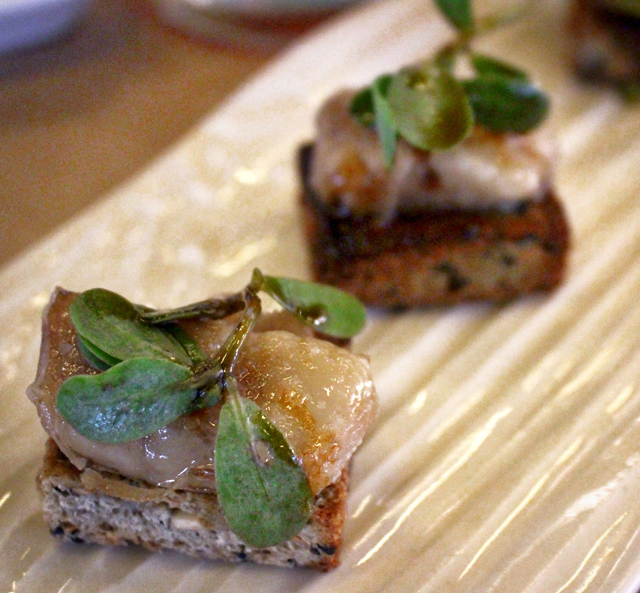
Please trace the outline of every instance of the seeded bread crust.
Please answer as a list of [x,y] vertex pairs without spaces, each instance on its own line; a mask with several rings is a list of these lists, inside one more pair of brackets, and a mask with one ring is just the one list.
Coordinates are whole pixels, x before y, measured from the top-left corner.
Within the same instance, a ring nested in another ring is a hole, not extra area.
[[571,54],[577,74],[586,81],[611,84],[623,87],[630,84],[640,85],[640,19],[632,16],[615,12],[604,7],[596,0],[572,0],[569,7],[568,18],[568,36]]
[[455,210],[433,210],[407,215],[399,214],[389,223],[382,226],[370,217],[342,216],[328,210],[314,193],[308,182],[314,146],[308,144],[300,149],[299,166],[303,189],[301,201],[305,232],[308,241],[313,276],[317,281],[334,285],[355,295],[368,305],[396,308],[431,305],[447,305],[472,300],[505,301],[526,293],[551,290],[563,280],[569,246],[569,230],[562,207],[550,189],[542,202],[523,201],[515,212]]
[[152,551],[173,550],[197,557],[236,563],[247,561],[284,567],[307,567],[323,571],[331,570],[338,565],[343,525],[346,513],[348,470],[344,471],[340,480],[317,494],[309,522],[299,534],[287,542],[267,548],[255,548],[245,545],[229,528],[221,512],[215,493],[174,491],[131,480],[96,468],[80,471],[71,464],[50,438],[47,444],[44,464],[37,481],[42,498],[44,514],[52,533],[67,541],[115,545],[139,545]]

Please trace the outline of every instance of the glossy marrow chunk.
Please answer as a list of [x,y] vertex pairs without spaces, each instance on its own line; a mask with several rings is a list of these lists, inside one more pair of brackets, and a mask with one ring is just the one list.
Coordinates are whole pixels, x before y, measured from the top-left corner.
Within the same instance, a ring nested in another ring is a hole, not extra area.
[[423,151],[413,147],[400,137],[393,168],[387,171],[377,134],[373,128],[362,125],[350,112],[349,106],[354,95],[353,91],[342,91],[328,98],[321,107],[316,118],[316,135],[314,139],[314,161],[307,181],[317,198],[333,211],[357,215],[375,215],[382,221],[388,221],[397,213],[417,211],[426,209],[497,208],[512,212],[523,200],[539,201],[543,199],[550,180],[554,153],[554,143],[546,132],[538,131],[527,134],[505,133],[491,133],[476,125],[470,136],[451,149],[443,151]]

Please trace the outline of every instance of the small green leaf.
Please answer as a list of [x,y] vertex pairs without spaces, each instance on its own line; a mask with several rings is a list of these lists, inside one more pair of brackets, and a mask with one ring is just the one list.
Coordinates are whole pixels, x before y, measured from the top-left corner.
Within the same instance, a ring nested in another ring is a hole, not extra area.
[[352,295],[331,286],[298,280],[268,276],[264,276],[264,290],[286,309],[294,312],[304,321],[323,333],[338,338],[348,338],[354,336],[364,327],[366,320],[366,309],[358,299]]
[[392,78],[392,75],[382,75],[377,78],[371,86],[365,88],[354,96],[350,105],[350,112],[357,117],[361,124],[367,127],[375,126],[382,148],[386,167],[391,169],[394,159],[397,142],[397,131],[387,99],[388,88]]
[[58,393],[56,405],[62,417],[81,434],[94,441],[109,443],[127,442],[149,435],[197,406],[199,391],[188,386],[191,375],[189,369],[167,360],[143,358],[133,358],[122,362],[101,374],[93,375],[76,375],[69,378],[63,383]]
[[86,291],[77,296],[71,304],[69,313],[75,328],[80,336],[110,356],[122,360],[137,357],[162,358],[189,365],[191,361],[188,355],[175,339],[162,329],[148,324],[143,321],[137,308],[125,298],[108,290],[98,288]]
[[397,143],[397,131],[387,97],[388,89],[392,79],[390,76],[381,76],[376,79],[372,86],[372,96],[375,114],[375,125],[378,136],[380,140],[387,168],[391,168],[394,161]]
[[436,0],[437,5],[443,14],[456,29],[464,33],[471,33],[474,27],[473,16],[470,0]]
[[442,150],[450,148],[465,138],[470,131],[473,124],[473,117],[469,101],[463,87],[447,70],[432,65],[421,68],[406,68],[392,79],[388,92],[388,101],[399,133],[409,143],[423,150]]
[[196,365],[205,361],[207,357],[200,347],[184,328],[175,323],[168,323],[162,328],[175,339],[189,356],[193,364]]
[[[198,396],[189,412],[209,408],[219,403],[222,399],[222,388],[220,384],[214,384],[208,386],[204,389],[198,391]],[[189,385],[188,381],[185,386]]]
[[545,94],[527,81],[497,77],[480,77],[464,82],[464,87],[472,104],[476,122],[491,131],[498,133],[510,132],[525,133],[539,125],[547,115],[549,107],[549,101]]
[[249,545],[259,547],[276,545],[296,535],[308,521],[312,497],[306,476],[284,438],[255,403],[239,395],[231,377],[229,398],[221,409],[215,455],[215,467],[218,498],[224,515],[232,531]]
[[434,55],[433,62],[435,67],[446,71],[450,73],[453,73],[459,54],[460,49],[454,42],[446,45],[439,49],[437,53]]
[[220,365],[216,359],[210,359],[192,369],[192,376],[185,382],[179,385],[180,388],[193,389],[198,392],[198,396],[194,403],[192,411],[203,409],[214,405],[221,401],[223,394],[223,386],[225,375]]
[[121,362],[119,359],[112,357],[105,353],[90,342],[79,335],[77,335],[77,340],[76,342],[79,350],[87,362],[99,370],[105,370]]
[[375,121],[375,110],[373,100],[373,92],[371,87],[366,87],[354,95],[350,104],[350,112],[366,127],[373,125]]
[[523,70],[499,60],[483,54],[473,53],[471,57],[471,63],[478,74],[482,77],[493,76],[524,81],[528,81],[528,76]]

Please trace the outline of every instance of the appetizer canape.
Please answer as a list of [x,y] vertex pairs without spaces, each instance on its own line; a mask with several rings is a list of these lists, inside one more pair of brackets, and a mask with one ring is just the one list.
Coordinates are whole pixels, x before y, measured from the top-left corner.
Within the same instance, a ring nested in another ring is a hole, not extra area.
[[[554,141],[541,125],[548,111],[548,100],[522,70],[472,50],[470,41],[483,27],[475,23],[468,3],[443,0],[439,4],[458,32],[458,39],[440,50],[431,60],[379,77],[367,88],[341,91],[327,99],[317,114],[315,139],[300,149],[299,160],[302,183],[302,207],[314,279],[353,293],[366,304],[390,307],[450,304],[472,299],[507,300],[526,293],[551,290],[562,280],[569,245],[567,220],[553,189]],[[465,65],[473,74],[462,78],[456,73]]]
[[[44,466],[38,478],[45,516],[53,533],[67,540],[105,544],[138,544],[153,550],[170,549],[205,558],[330,569],[338,564],[350,461],[373,418],[377,404],[367,360],[345,347],[365,321],[365,310],[356,299],[333,288],[295,280],[264,276],[256,270],[250,284],[237,294],[167,311],[158,311],[130,303],[123,297],[101,288],[78,294],[57,288],[44,314],[42,346],[36,381],[27,389],[49,438]],[[261,314],[260,292],[267,293],[285,308],[281,311]]]

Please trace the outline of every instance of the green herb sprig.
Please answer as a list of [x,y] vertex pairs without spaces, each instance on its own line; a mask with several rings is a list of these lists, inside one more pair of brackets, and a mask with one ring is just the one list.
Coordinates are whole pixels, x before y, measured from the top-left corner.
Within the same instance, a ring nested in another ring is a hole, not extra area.
[[[470,44],[477,35],[513,19],[515,15],[511,13],[486,18],[477,23],[474,17],[470,0],[435,0],[439,9],[458,33],[457,39],[440,50],[433,59],[402,69],[398,73],[380,75],[373,83],[356,94],[351,103],[351,111],[365,126],[373,126],[377,131],[387,168],[393,167],[399,137],[421,150],[446,150],[461,142],[476,124],[496,133],[514,132],[525,133],[540,125],[547,115],[549,107],[548,97],[529,80],[525,72],[507,63],[473,51]],[[473,76],[465,79],[458,77],[455,73],[459,60],[465,59],[473,72]]]
[[[312,496],[305,473],[284,437],[255,403],[241,396],[233,372],[234,365],[261,312],[260,290],[304,321],[326,335],[342,339],[351,337],[361,330],[365,322],[365,308],[356,298],[335,288],[304,281],[264,275],[256,268],[250,283],[241,291],[226,298],[209,300],[176,309],[158,311],[133,304],[118,294],[99,288],[83,292],[71,302],[69,314],[76,331],[79,349],[89,363],[102,372],[98,374],[72,376],[62,383],[55,403],[63,418],[78,432],[91,440],[107,443],[123,443],[149,435],[183,415],[222,403],[215,452],[216,481],[221,508],[232,530],[249,545],[263,547],[285,541],[300,531],[308,519]],[[207,358],[194,340],[175,322],[196,317],[220,319],[242,310],[241,317],[214,357]]]

